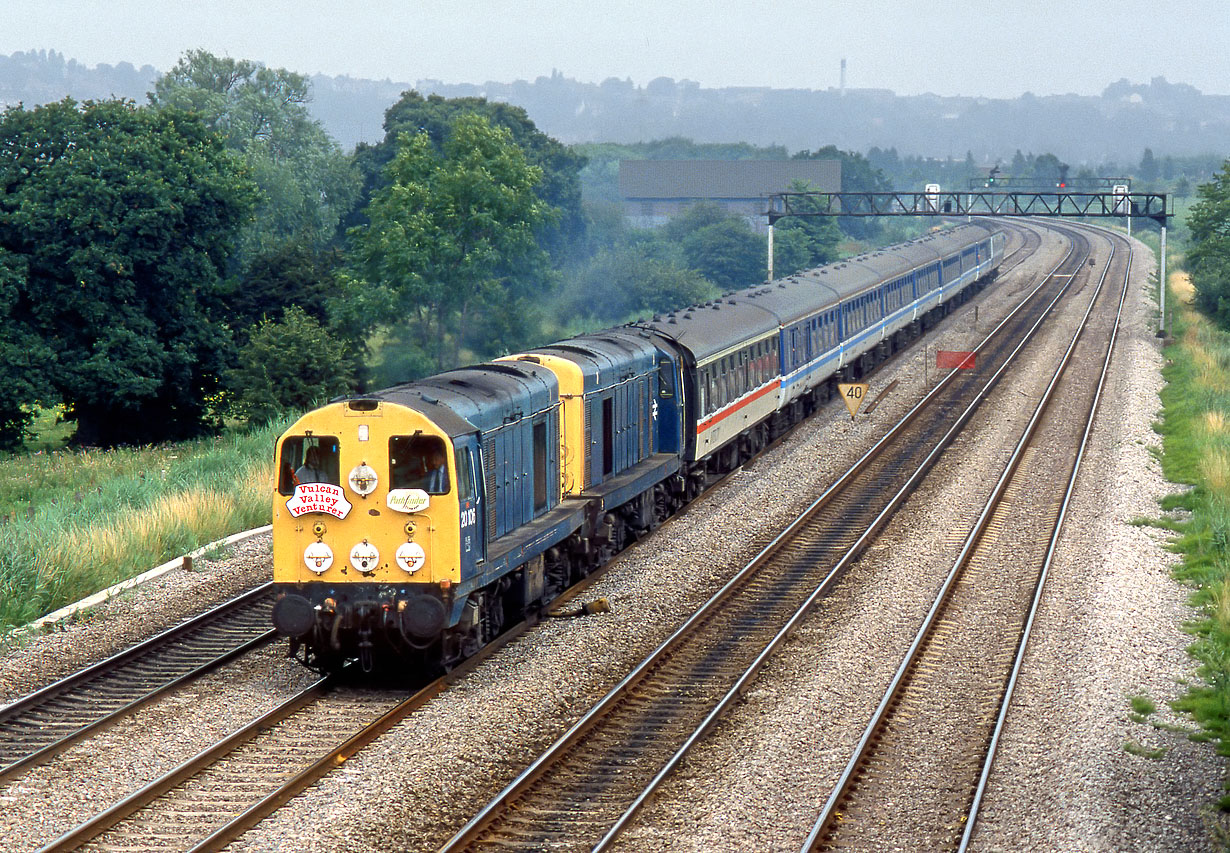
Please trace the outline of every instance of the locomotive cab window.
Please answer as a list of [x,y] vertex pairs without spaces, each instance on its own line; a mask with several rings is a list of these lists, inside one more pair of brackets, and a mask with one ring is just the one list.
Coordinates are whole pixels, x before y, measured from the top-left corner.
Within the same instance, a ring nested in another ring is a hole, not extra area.
[[457,460],[457,468],[458,500],[464,503],[473,499],[477,496],[476,486],[474,480],[474,466],[472,461],[470,448],[456,447],[455,451]]
[[660,359],[658,367],[658,393],[660,398],[670,398],[674,396],[674,387],[673,364],[669,359]]
[[445,445],[442,439],[434,436],[417,435],[413,436],[393,436],[389,441],[390,489],[418,488],[433,494],[447,494],[450,489],[450,482]]
[[292,495],[297,484],[317,483],[340,484],[338,452],[339,448],[338,439],[332,436],[290,436],[282,442],[279,463],[279,492],[284,495]]

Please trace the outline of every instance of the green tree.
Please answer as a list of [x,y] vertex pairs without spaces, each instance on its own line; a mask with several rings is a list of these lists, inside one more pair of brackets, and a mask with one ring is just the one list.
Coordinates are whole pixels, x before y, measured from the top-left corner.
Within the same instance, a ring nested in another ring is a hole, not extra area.
[[26,436],[26,430],[33,417],[31,405],[56,397],[44,367],[54,358],[54,353],[42,338],[26,303],[25,288],[28,259],[22,254],[11,252],[0,245],[0,336],[0,450],[17,450]]
[[569,332],[583,331],[586,326],[612,324],[674,310],[712,298],[717,295],[717,288],[693,269],[688,269],[671,260],[656,256],[651,242],[626,245],[601,250],[570,277],[561,304],[563,316],[588,318],[590,322],[565,330]]
[[674,216],[656,232],[661,238],[670,243],[678,243],[695,232],[706,227],[724,223],[736,217],[714,202],[702,201],[690,205]]
[[310,86],[307,77],[282,69],[269,69],[253,61],[219,57],[201,49],[186,52],[174,68],[158,80],[149,98],[155,108],[174,108],[198,113],[208,126],[223,137],[228,148],[242,157],[262,196],[250,225],[244,232],[236,262],[243,269],[253,257],[279,253],[289,240],[319,251],[334,239],[342,222],[359,198],[360,176],[352,163],[309,112]]
[[[878,168],[873,167],[869,160],[859,153],[842,151],[831,144],[815,151],[802,151],[795,154],[792,159],[841,160],[841,189],[845,192],[877,192],[892,191],[891,183]],[[872,239],[880,233],[880,227],[876,217],[839,217],[836,222],[841,231],[856,239],[865,240]]]
[[1191,235],[1191,245],[1186,256],[1186,263],[1192,279],[1199,306],[1221,326],[1230,328],[1230,159],[1210,182],[1197,186],[1198,199],[1188,214],[1187,224]]
[[[197,434],[209,424],[206,400],[214,391],[231,346],[227,328],[219,322],[221,273],[236,233],[252,209],[256,193],[237,162],[198,118],[172,109],[154,111],[121,101],[75,103],[68,99],[31,110],[16,106],[0,115],[0,296],[5,303],[3,340],[31,354],[6,364],[7,378],[18,382],[4,393],[31,397],[20,402],[64,402],[77,427],[77,441],[88,444],[143,443]],[[0,398],[6,441],[23,420],[9,398]],[[31,378],[21,365],[37,357],[39,376]]]
[[[677,259],[684,265],[697,271],[723,291],[742,288],[764,279],[767,263],[765,238],[756,234],[743,218],[729,212],[714,202],[701,202],[689,206],[659,229],[655,234],[667,247],[678,247]],[[668,249],[661,253],[668,257],[674,253]]]
[[322,324],[330,325],[329,302],[336,293],[335,272],[341,264],[340,251],[334,247],[320,249],[305,241],[291,240],[251,259],[243,279],[234,278],[227,282],[225,296],[229,321],[237,332],[245,330],[267,319],[280,319],[284,311],[291,306],[299,306]]
[[767,242],[764,238],[754,233],[747,223],[737,218],[730,218],[694,231],[682,240],[681,247],[687,266],[698,271],[723,291],[745,288],[765,279],[767,272]]
[[436,370],[458,363],[463,346],[481,357],[491,355],[493,343],[483,335],[504,316],[528,310],[550,284],[545,255],[534,236],[555,214],[534,192],[543,170],[529,163],[506,129],[494,126],[481,115],[459,115],[439,151],[426,131],[400,137],[400,148],[388,168],[388,184],[377,191],[367,209],[368,226],[351,229],[361,278],[391,294],[407,323],[394,330],[429,354]]
[[1152,151],[1151,148],[1145,148],[1138,168],[1139,176],[1143,181],[1148,182],[1156,181],[1159,176],[1160,168]]
[[559,212],[553,219],[539,223],[537,235],[541,246],[557,258],[584,235],[585,219],[581,204],[580,173],[587,161],[585,156],[541,132],[521,107],[474,97],[449,99],[438,95],[424,96],[410,89],[385,112],[385,140],[375,145],[359,144],[354,157],[364,176],[363,199],[371,199],[388,181],[387,167],[400,149],[400,135],[426,133],[435,151],[443,152],[458,116],[481,115],[493,126],[504,128],[530,164],[542,170],[534,191],[537,197]]
[[[779,220],[775,228],[774,274],[779,277],[832,262],[839,257],[838,247],[842,239],[842,235],[837,218],[829,216],[790,216]],[[818,212],[824,208],[819,198],[799,197],[792,202],[792,209],[800,213]],[[804,192],[815,189],[805,183],[795,181],[790,188],[793,192]]]
[[264,320],[253,330],[247,342],[239,351],[236,367],[227,373],[227,382],[234,392],[234,411],[252,421],[266,421],[293,409],[303,409],[354,389],[355,384],[345,344],[333,336],[315,319],[297,305],[287,307],[281,320]]

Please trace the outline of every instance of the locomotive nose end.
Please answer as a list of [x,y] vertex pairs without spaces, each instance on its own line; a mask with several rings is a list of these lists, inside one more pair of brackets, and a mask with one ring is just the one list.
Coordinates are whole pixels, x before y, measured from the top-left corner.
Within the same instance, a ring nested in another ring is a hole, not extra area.
[[288,593],[276,602],[272,611],[272,620],[275,628],[279,633],[294,638],[302,637],[311,630],[315,622],[316,613],[311,603],[305,597],[292,593]]
[[402,624],[406,633],[418,640],[429,640],[437,636],[445,626],[446,614],[443,602],[436,598],[424,595],[415,595],[408,599],[406,606],[401,615]]

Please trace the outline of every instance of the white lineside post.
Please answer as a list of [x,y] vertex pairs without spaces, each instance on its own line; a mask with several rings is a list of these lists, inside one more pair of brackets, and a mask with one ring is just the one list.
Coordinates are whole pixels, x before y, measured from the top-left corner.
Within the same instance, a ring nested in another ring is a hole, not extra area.
[[1167,318],[1165,309],[1166,287],[1166,226],[1163,222],[1161,227],[1160,246],[1159,305],[1159,337],[1165,337],[1167,327],[1166,322]]
[[770,221],[767,232],[767,280],[772,281],[774,277],[774,224]]

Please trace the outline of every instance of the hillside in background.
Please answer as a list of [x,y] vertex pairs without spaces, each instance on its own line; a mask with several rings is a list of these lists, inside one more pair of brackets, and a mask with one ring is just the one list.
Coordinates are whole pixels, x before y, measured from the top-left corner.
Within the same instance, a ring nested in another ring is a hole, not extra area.
[[[554,72],[550,77],[509,83],[451,84],[430,80],[407,83],[314,75],[312,112],[345,148],[381,139],[384,110],[408,87],[448,97],[478,96],[522,106],[541,130],[567,144],[590,142],[628,143],[682,136],[700,143],[739,142],[798,150],[833,144],[844,150],[895,149],[900,155],[964,158],[968,151],[981,163],[1011,158],[1016,151],[1051,152],[1074,165],[1138,161],[1145,147],[1160,155],[1225,154],[1230,133],[1230,96],[1205,95],[1193,87],[1156,78],[1148,84],[1113,83],[1098,96],[1025,94],[1014,99],[927,95],[898,96],[886,90],[732,88],[708,89],[695,82],[661,77],[643,86],[612,78],[600,83],[583,83]],[[124,63],[87,68],[53,50],[0,55],[0,104],[39,104],[69,96],[79,99],[119,96],[143,101],[159,71]]]

